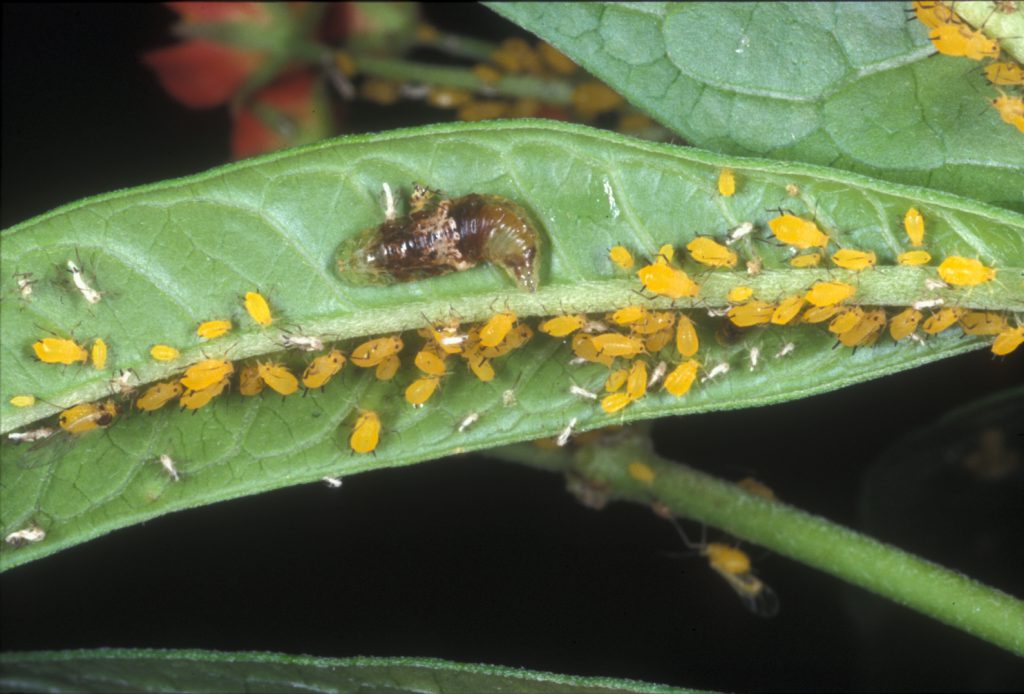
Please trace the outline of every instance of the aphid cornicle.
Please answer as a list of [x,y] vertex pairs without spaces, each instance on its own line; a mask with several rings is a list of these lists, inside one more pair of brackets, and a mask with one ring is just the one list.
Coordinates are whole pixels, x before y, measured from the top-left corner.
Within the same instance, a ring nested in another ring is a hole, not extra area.
[[[539,284],[541,233],[533,218],[521,205],[501,196],[473,193],[455,198],[425,199],[421,207],[404,218],[388,220],[376,227],[371,227],[342,243],[337,254],[337,268],[345,280],[354,284],[381,284],[412,281],[472,268],[484,260],[504,269],[521,289],[534,292]],[[418,187],[413,197],[424,197],[423,189]]]

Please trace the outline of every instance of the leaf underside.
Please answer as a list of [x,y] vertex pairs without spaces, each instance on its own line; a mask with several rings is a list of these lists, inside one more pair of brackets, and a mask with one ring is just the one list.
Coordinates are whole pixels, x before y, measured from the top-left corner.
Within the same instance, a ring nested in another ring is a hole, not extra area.
[[998,95],[975,60],[936,55],[924,24],[908,20],[909,3],[486,3],[490,8],[547,41],[693,145],[731,154],[803,161],[860,172],[878,178],[952,192],[1024,212],[1024,134],[1004,122],[988,103]]
[[[282,330],[339,339],[346,350],[368,335],[415,328],[448,315],[478,321],[507,307],[524,317],[580,310],[599,312],[644,302],[636,278],[611,266],[607,248],[622,243],[640,257],[653,258],[663,242],[681,247],[697,234],[721,235],[745,220],[757,223],[757,232],[735,246],[743,261],[760,257],[766,270],[752,279],[745,272],[705,271],[688,260],[684,267],[706,287],[696,306],[722,306],[728,287],[747,283],[769,300],[806,288],[817,278],[840,278],[859,284],[859,302],[896,305],[933,295],[922,284],[935,268],[884,267],[855,276],[842,270],[788,270],[789,250],[770,241],[764,224],[779,206],[817,220],[838,245],[874,251],[887,267],[907,245],[900,221],[911,204],[921,210],[928,226],[927,247],[937,259],[952,254],[981,258],[1001,268],[996,282],[977,288],[936,292],[950,303],[1019,310],[1024,304],[1019,278],[1024,262],[1024,217],[942,193],[810,166],[729,158],[690,149],[648,143],[593,129],[542,120],[437,126],[336,140],[247,161],[188,178],[83,200],[3,232],[0,383],[3,432],[38,425],[60,405],[100,399],[119,369],[133,369],[143,383],[165,379],[206,356],[239,360],[273,353],[300,372],[307,356],[280,353]],[[695,312],[702,345],[697,357],[707,368],[727,361],[730,374],[697,386],[682,400],[656,391],[614,415],[568,393],[571,383],[599,392],[608,371],[600,365],[570,366],[571,351],[565,343],[539,334],[523,349],[495,362],[497,378],[482,384],[454,359],[440,393],[419,410],[403,402],[401,393],[416,376],[410,357],[422,342],[408,332],[402,368],[393,382],[376,381],[372,372],[348,365],[323,391],[283,398],[268,392],[252,399],[229,393],[193,415],[170,407],[149,415],[130,410],[110,428],[77,437],[58,436],[37,450],[2,441],[0,524],[5,535],[34,522],[47,529],[45,542],[0,552],[3,570],[163,513],[300,483],[554,435],[575,419],[578,430],[660,416],[771,404],[863,381],[987,345],[954,329],[919,344],[895,344],[886,337],[867,350],[837,349],[822,325],[747,331],[733,344],[718,344],[714,334],[722,319]],[[414,180],[456,195],[478,192],[502,195],[528,206],[544,228],[541,290],[535,296],[516,291],[500,271],[490,266],[404,285],[356,287],[335,275],[333,254],[342,240],[382,221],[379,192],[384,181],[406,193]],[[31,358],[31,346],[48,329],[84,342],[103,336],[111,349],[107,368],[42,364]],[[352,455],[346,442],[360,410],[380,411],[384,431],[373,455]],[[258,288],[269,298],[277,322],[268,329],[257,326],[241,310],[241,295]],[[105,297],[92,307],[67,283],[66,260],[76,258]],[[231,317],[237,330],[222,339],[203,343],[194,334],[198,321]],[[730,199],[718,195],[715,182],[723,165],[735,170],[739,191]],[[179,363],[154,363],[148,349],[159,342],[182,349]],[[30,301],[18,297],[12,274],[31,271],[38,281]],[[176,460],[183,479],[174,483],[154,461],[163,453]],[[28,392],[47,402],[18,411],[7,400]],[[771,358],[790,340],[797,350],[786,359]],[[762,362],[751,370],[748,353],[759,348]],[[480,418],[463,432],[458,425],[473,412]],[[672,346],[657,358],[678,361]]]
[[260,653],[226,653],[207,651],[106,650],[11,653],[0,655],[0,689],[7,691],[42,692],[179,692],[186,691],[221,692],[350,692],[360,690],[398,694],[404,692],[440,692],[454,694],[461,692],[510,691],[543,694],[549,692],[583,692],[596,694],[618,692],[665,694],[695,691],[625,680],[566,676],[520,669],[411,658],[357,658],[335,659]]

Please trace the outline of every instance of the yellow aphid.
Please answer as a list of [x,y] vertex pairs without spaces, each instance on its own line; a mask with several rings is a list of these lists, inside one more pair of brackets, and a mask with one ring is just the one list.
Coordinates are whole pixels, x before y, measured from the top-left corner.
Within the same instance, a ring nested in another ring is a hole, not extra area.
[[389,336],[371,340],[358,345],[351,353],[350,358],[354,365],[364,368],[375,367],[390,356],[395,355],[404,348],[404,344],[400,336]]
[[69,339],[48,337],[33,343],[33,349],[38,359],[45,363],[56,363],[68,365],[77,362],[84,364],[88,361],[89,353],[81,346]]
[[829,331],[837,335],[842,335],[855,327],[863,319],[865,314],[863,310],[858,307],[853,307],[843,311],[833,318],[828,327]]
[[634,400],[643,396],[646,392],[648,377],[648,371],[646,363],[638,360],[631,366],[627,379],[626,388],[626,392],[629,397]]
[[731,169],[727,168],[721,170],[719,175],[717,184],[719,193],[725,197],[731,197],[736,192],[736,185],[734,173]]
[[633,257],[629,250],[622,246],[614,246],[609,251],[609,259],[620,268],[624,270],[629,270],[633,268],[635,262]]
[[303,386],[308,389],[322,388],[334,376],[341,371],[346,360],[341,350],[333,349],[328,353],[317,357],[305,368],[302,378]]
[[386,381],[392,379],[396,374],[401,365],[400,358],[396,355],[390,355],[381,361],[375,368],[375,379],[382,381]]
[[945,330],[953,326],[964,312],[964,309],[948,307],[940,310],[927,318],[922,325],[922,330],[928,334],[936,334]]
[[439,386],[440,380],[439,376],[428,376],[419,378],[412,382],[405,391],[405,398],[408,403],[415,407],[420,407],[432,396]]
[[676,319],[675,314],[669,311],[662,312],[652,311],[648,311],[644,317],[638,322],[631,326],[632,331],[637,334],[648,335],[660,332],[673,327]]
[[537,47],[537,52],[549,68],[557,74],[565,76],[576,72],[579,68],[572,60],[556,49],[546,43],[540,43]]
[[696,262],[712,267],[727,267],[732,268],[736,266],[738,260],[737,253],[707,237],[696,237],[687,244],[688,250]]
[[1024,131],[1024,98],[1020,97],[1011,97],[1003,94],[991,102],[993,107],[997,110],[1002,120],[1007,123],[1014,126],[1023,133]]
[[267,386],[283,396],[287,396],[295,393],[298,389],[298,380],[286,367],[280,364],[272,363],[259,363],[257,367],[258,374]]
[[604,412],[609,413],[613,413],[623,409],[633,400],[626,392],[614,392],[603,398],[601,402],[601,407]]
[[923,217],[917,209],[912,207],[906,213],[904,217],[904,227],[912,245],[918,247],[923,245],[925,230]]
[[585,315],[566,315],[552,318],[540,324],[538,329],[542,332],[558,338],[567,336],[580,329],[586,321]]
[[748,327],[770,323],[776,305],[768,302],[755,300],[733,307],[728,311],[727,315],[730,321],[735,325],[739,327]]
[[232,324],[230,320],[218,320],[203,321],[197,328],[196,332],[199,337],[205,339],[213,339],[224,335],[232,329]]
[[1017,326],[1016,328],[1010,329],[999,334],[993,343],[992,348],[993,354],[999,356],[1005,356],[1016,350],[1024,341],[1024,326]]
[[626,383],[629,373],[628,369],[618,369],[611,372],[605,382],[604,387],[606,391],[610,393],[619,391]]
[[188,390],[199,391],[214,385],[234,372],[234,365],[227,360],[207,359],[190,366],[181,380],[182,385]]
[[842,268],[855,271],[860,271],[874,266],[877,260],[875,252],[869,251],[861,251],[850,249],[843,249],[833,254],[831,259],[834,264]]
[[220,395],[229,384],[229,379],[226,378],[216,383],[201,390],[186,390],[179,400],[181,407],[188,410],[196,410],[201,408],[208,404],[212,399]]
[[180,353],[176,348],[166,345],[155,345],[151,348],[150,353],[153,359],[159,361],[170,361],[179,357]]
[[802,308],[806,301],[803,296],[795,295],[783,299],[774,310],[770,319],[771,323],[777,325],[785,325],[792,321]]
[[959,18],[954,13],[952,9],[935,0],[929,1],[917,1],[913,2],[913,6],[915,13],[917,19],[930,29],[933,29],[943,25],[959,21]]
[[1007,85],[1020,86],[1024,86],[1024,68],[1017,64],[1009,62],[999,62],[988,65],[985,69],[986,78],[993,84],[1003,86]]
[[939,274],[943,281],[949,284],[959,286],[972,286],[982,284],[993,280],[996,274],[996,270],[985,266],[977,259],[971,259],[958,256],[950,256],[943,260],[938,269]]
[[105,342],[102,338],[97,338],[94,342],[91,349],[91,357],[94,368],[101,370],[105,368],[107,360],[108,352],[107,346]]
[[483,347],[479,349],[479,353],[486,358],[491,359],[503,356],[508,353],[526,344],[533,336],[533,330],[527,325],[521,323],[512,329],[501,343],[495,347]]
[[611,366],[614,360],[613,356],[606,354],[602,354],[593,340],[592,336],[582,333],[578,333],[573,336],[572,343],[572,349],[577,356],[589,362],[602,364],[609,367]]
[[835,316],[842,308],[834,305],[832,306],[812,307],[803,313],[801,320],[805,323],[813,324],[823,322]]
[[776,501],[776,496],[771,488],[759,481],[751,477],[747,477],[737,481],[736,485],[753,495],[758,496],[770,501]]
[[671,262],[674,257],[674,247],[670,244],[664,244],[659,248],[656,260],[658,262],[664,264]]
[[472,373],[482,382],[490,382],[495,376],[495,371],[489,360],[480,355],[476,355],[470,357],[467,361],[469,367]]
[[361,414],[357,419],[349,440],[350,448],[356,453],[362,454],[369,453],[375,450],[379,443],[381,425],[379,417],[375,412],[369,411]]
[[644,336],[644,349],[649,353],[654,353],[659,351],[669,344],[672,340],[673,332],[671,327],[652,334]]
[[932,257],[928,251],[922,250],[914,250],[901,253],[897,256],[897,264],[905,266],[918,266],[925,265],[931,261]]
[[633,357],[644,350],[643,341],[638,338],[617,333],[606,333],[591,337],[592,343],[599,354],[611,357]]
[[666,296],[673,299],[697,296],[700,287],[694,282],[682,271],[663,263],[656,263],[640,269],[637,274],[641,282],[646,289],[656,294]]
[[976,336],[992,336],[997,335],[1009,329],[1008,320],[1001,314],[993,312],[970,311],[960,317],[960,324],[965,334]]
[[273,321],[271,311],[267,301],[259,292],[246,292],[244,299],[244,307],[252,319],[261,326],[269,326]]
[[709,543],[700,550],[702,555],[708,558],[710,567],[725,580],[741,599],[748,610],[761,617],[771,617],[776,615],[779,609],[778,598],[772,589],[766,585],[751,572],[751,563],[748,555],[740,549],[717,543]]
[[422,350],[416,354],[414,361],[415,366],[421,371],[429,375],[438,376],[445,375],[446,371],[444,362],[440,357],[433,353],[425,350]]
[[184,387],[177,381],[171,381],[156,384],[147,389],[141,396],[136,399],[135,406],[139,409],[145,411],[154,411],[161,408],[170,401],[180,396],[184,391]]
[[981,32],[964,25],[954,24],[947,24],[934,28],[929,34],[929,38],[939,53],[953,57],[966,57],[973,60],[981,60],[985,58],[995,59],[999,57],[1000,49],[998,43]]
[[663,388],[675,397],[681,397],[687,393],[695,380],[699,366],[698,362],[694,360],[690,360],[677,366],[666,376],[663,384]]
[[914,332],[924,315],[920,311],[911,307],[909,307],[890,319],[889,328],[890,335],[894,341],[899,341],[905,338]]
[[739,303],[745,301],[753,296],[754,291],[752,288],[744,286],[737,286],[730,290],[727,295],[727,300],[732,303]]
[[856,292],[856,287],[847,283],[837,282],[816,282],[805,296],[806,301],[814,306],[820,307],[824,307],[836,305],[851,297]]
[[868,312],[851,328],[838,336],[839,342],[848,347],[856,347],[872,344],[878,337],[886,322],[886,317],[884,309],[877,309]]
[[480,344],[486,347],[495,347],[500,343],[511,330],[515,323],[517,318],[515,314],[510,312],[505,312],[492,317],[481,327],[479,332],[480,338]]
[[812,252],[810,253],[798,255],[790,259],[789,263],[791,267],[798,268],[806,268],[817,267],[820,263],[823,257],[821,253],[817,252]]
[[12,406],[20,408],[29,407],[34,405],[36,401],[35,395],[18,395],[11,398],[9,402]]
[[822,232],[813,221],[808,221],[790,214],[785,214],[768,221],[769,227],[777,239],[782,243],[793,246],[799,249],[805,249],[813,247],[826,248],[829,242],[829,237]]
[[637,306],[628,306],[614,312],[609,316],[612,321],[620,325],[627,325],[638,322],[645,317],[647,312],[643,307]]
[[680,314],[678,320],[675,333],[676,347],[680,354],[685,357],[691,357],[699,350],[699,338],[692,320],[684,314]]
[[259,373],[259,368],[255,365],[248,365],[241,369],[239,376],[239,393],[243,396],[249,397],[257,395],[263,391],[265,384]]
[[61,412],[58,419],[60,427],[72,435],[79,435],[100,428],[109,427],[118,413],[118,407],[111,399],[103,403],[89,403],[76,405]]
[[630,462],[627,467],[628,474],[634,479],[645,484],[651,484],[655,477],[655,471],[648,465],[641,462]]

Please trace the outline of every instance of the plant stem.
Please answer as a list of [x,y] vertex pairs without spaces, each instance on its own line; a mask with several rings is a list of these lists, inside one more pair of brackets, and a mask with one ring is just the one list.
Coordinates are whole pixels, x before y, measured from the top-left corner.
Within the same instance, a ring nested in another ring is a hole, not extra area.
[[395,59],[379,58],[361,55],[355,58],[360,73],[372,76],[406,82],[420,82],[428,84],[455,87],[494,96],[535,98],[547,104],[564,105],[571,103],[572,84],[554,79],[543,79],[525,76],[506,76],[491,85],[466,68],[431,65]]
[[[1024,602],[955,572],[796,508],[751,494],[737,486],[654,454],[647,434],[630,433],[613,442],[606,441],[582,448],[574,455],[539,451],[529,443],[488,451],[489,455],[552,471],[573,472],[609,490],[613,498],[648,504],[654,499],[666,505],[673,514],[711,525],[740,539],[754,543],[818,569],[1024,657]],[[627,471],[628,464],[641,461],[656,473],[650,485],[632,478]]]

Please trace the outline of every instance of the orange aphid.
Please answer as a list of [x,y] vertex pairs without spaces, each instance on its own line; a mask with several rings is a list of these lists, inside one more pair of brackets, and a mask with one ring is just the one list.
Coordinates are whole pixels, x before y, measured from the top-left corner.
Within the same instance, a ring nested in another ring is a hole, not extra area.
[[495,371],[489,360],[480,355],[470,355],[467,361],[469,367],[473,374],[482,382],[490,382],[495,376]]
[[171,382],[158,383],[150,387],[139,397],[135,400],[135,406],[139,409],[145,411],[154,411],[160,409],[168,402],[180,396],[184,391],[184,387],[177,381],[169,381]]
[[1018,326],[1001,333],[997,336],[992,346],[993,355],[1004,356],[1009,354],[1016,350],[1024,341],[1024,326]]
[[842,311],[831,321],[828,327],[829,331],[837,335],[842,335],[855,327],[864,318],[865,312],[858,307],[854,307]]
[[945,24],[934,28],[929,34],[929,38],[938,52],[953,57],[966,57],[973,60],[981,60],[985,58],[995,59],[999,57],[1000,50],[999,45],[996,41],[988,37],[982,32],[963,25]]
[[263,326],[270,325],[273,321],[271,310],[266,299],[259,292],[246,292],[244,299],[244,307],[254,321]]
[[683,271],[663,263],[656,263],[640,269],[637,274],[640,280],[646,289],[656,294],[666,296],[673,299],[698,296],[699,286],[688,277]]
[[736,192],[736,183],[734,174],[732,170],[728,168],[723,168],[719,175],[717,185],[719,193],[725,197],[731,197]]
[[694,325],[690,318],[684,314],[680,314],[678,320],[675,333],[676,347],[680,354],[685,357],[691,357],[699,350],[699,339]]
[[239,393],[244,396],[255,396],[263,391],[265,384],[259,373],[257,365],[249,365],[242,368],[239,374]]
[[871,311],[867,311],[857,324],[838,336],[840,343],[848,347],[854,347],[872,344],[878,337],[886,322],[886,317],[884,309],[878,309]]
[[573,315],[557,316],[546,321],[540,324],[538,328],[541,332],[548,334],[554,337],[565,337],[580,329],[586,321],[586,317],[583,315]]
[[1012,97],[1002,94],[992,101],[992,105],[998,112],[1002,120],[1007,123],[1014,126],[1023,133],[1024,131],[1024,99],[1021,97]]
[[754,292],[753,288],[743,286],[732,287],[728,293],[726,298],[731,303],[739,303],[745,301],[753,296]]
[[906,213],[904,217],[904,227],[913,247],[923,245],[924,236],[925,230],[923,217],[917,209],[912,207]]
[[629,397],[634,400],[643,396],[646,392],[648,377],[647,365],[642,361],[638,360],[633,363],[628,375],[626,386],[626,392]]
[[68,365],[77,362],[84,364],[88,361],[89,355],[88,351],[70,339],[48,337],[33,343],[33,349],[37,358],[44,363],[56,363]]
[[604,397],[601,402],[601,409],[607,413],[614,413],[626,407],[634,399],[624,392],[614,392]]
[[287,368],[280,364],[272,363],[259,363],[257,367],[258,374],[265,384],[275,391],[283,396],[291,395],[298,390],[298,380]]
[[627,325],[638,322],[646,316],[647,311],[642,306],[627,306],[614,312],[609,315],[610,320],[619,325]]
[[915,250],[902,253],[897,256],[897,264],[905,266],[918,266],[925,265],[931,261],[932,257],[928,251],[922,250]]
[[205,389],[227,377],[235,370],[231,362],[225,360],[207,359],[193,365],[187,369],[184,376],[180,381],[187,390],[198,391]]
[[669,311],[662,312],[654,311],[648,311],[644,317],[639,321],[631,326],[632,331],[637,334],[645,335],[649,335],[673,328],[676,319],[675,314]]
[[169,361],[177,358],[180,356],[180,352],[176,348],[166,345],[159,344],[153,346],[150,351],[152,358],[158,361]]
[[823,322],[833,317],[841,310],[841,306],[834,305],[830,306],[813,306],[803,313],[801,320],[805,323],[813,324]]
[[316,357],[306,368],[302,377],[302,381],[305,388],[312,389],[323,387],[328,381],[342,369],[346,360],[341,350],[333,349],[329,353]]
[[771,323],[777,325],[786,325],[794,319],[805,304],[805,300],[803,296],[798,295],[784,298],[774,310],[770,318]]
[[889,327],[890,335],[894,341],[899,341],[905,338],[914,332],[922,319],[923,315],[920,311],[912,307],[908,307],[890,320]]
[[625,357],[629,358],[635,356],[644,350],[643,341],[636,337],[614,333],[606,333],[590,338],[599,355],[611,357]]
[[913,4],[914,11],[917,19],[930,29],[934,29],[943,25],[959,22],[959,18],[954,13],[951,9],[940,2],[934,1],[915,1]]
[[690,360],[675,367],[665,378],[663,385],[663,389],[667,391],[675,397],[680,397],[686,394],[690,389],[695,380],[699,366],[698,362],[694,360]]
[[999,62],[988,65],[985,69],[985,73],[988,80],[994,85],[1007,86],[1024,86],[1024,68],[1017,64],[1009,62]]
[[666,346],[672,341],[673,332],[671,328],[667,328],[652,334],[644,336],[644,349],[649,353],[654,353],[658,352]]
[[104,340],[98,337],[94,342],[91,351],[91,357],[94,368],[101,370],[105,368],[108,354],[107,346]]
[[405,398],[408,403],[415,407],[421,407],[434,393],[437,389],[440,383],[440,378],[437,376],[420,377],[412,382],[407,388],[405,392]]
[[415,366],[421,371],[429,375],[436,376],[440,376],[445,375],[446,369],[444,361],[437,355],[426,350],[422,350],[416,354],[414,361]]
[[96,429],[109,427],[119,412],[116,404],[111,399],[103,403],[88,403],[76,405],[62,411],[59,416],[58,421],[61,428],[73,435],[79,435]]
[[222,336],[231,330],[232,324],[230,320],[209,320],[198,325],[196,332],[199,337],[205,339],[213,339]]
[[381,425],[379,417],[374,411],[363,413],[358,417],[349,440],[350,447],[354,452],[362,454],[374,451],[379,443]]
[[632,255],[629,250],[622,246],[614,246],[609,251],[609,259],[617,266],[624,270],[630,270],[634,265],[634,260]]
[[965,312],[965,310],[960,308],[947,307],[941,309],[926,319],[921,329],[928,334],[936,334],[952,327]]
[[733,324],[739,327],[748,327],[770,323],[776,305],[769,302],[754,300],[733,307],[728,311],[727,316]]
[[875,252],[869,251],[861,251],[850,249],[843,249],[833,254],[831,259],[834,264],[842,268],[855,271],[860,271],[874,266],[877,260]]
[[367,341],[356,347],[351,353],[350,358],[353,364],[363,368],[373,367],[378,365],[388,357],[396,354],[402,350],[405,345],[399,336],[388,336]]
[[813,247],[826,248],[829,242],[829,237],[821,231],[813,221],[805,220],[790,214],[785,214],[768,221],[770,229],[778,240],[783,243],[801,249],[805,249]]
[[511,330],[515,323],[517,318],[515,314],[510,312],[505,312],[492,317],[480,328],[479,335],[480,344],[486,347],[495,347],[500,343]]
[[939,274],[943,281],[949,284],[959,286],[973,286],[988,282],[995,278],[996,270],[985,266],[978,259],[971,259],[958,256],[950,256],[943,260],[938,269]]
[[960,324],[965,334],[977,336],[992,336],[997,335],[1009,329],[1009,324],[1006,318],[1001,314],[993,312],[970,311],[960,317]]
[[578,333],[573,336],[572,343],[572,349],[577,356],[589,362],[602,364],[610,367],[614,361],[614,357],[606,353],[602,353],[594,342],[592,336],[582,333]]
[[839,282],[817,282],[812,287],[805,295],[805,299],[814,306],[821,307],[825,307],[835,305],[840,303],[851,297],[855,293],[856,289],[853,285]]
[[701,236],[693,239],[687,244],[687,248],[691,255],[698,263],[712,267],[727,267],[732,268],[736,266],[738,259],[737,254],[725,246],[710,238]]
[[610,393],[619,391],[625,384],[629,374],[628,370],[623,368],[612,371],[606,380],[604,386],[605,390]]
[[798,268],[804,268],[817,267],[820,263],[823,257],[821,253],[815,252],[798,255],[790,259],[789,263],[791,267]]
[[375,379],[385,381],[392,379],[395,375],[400,367],[401,363],[398,355],[389,355],[376,365],[375,372]]
[[182,395],[179,401],[183,409],[196,410],[206,405],[214,398],[220,395],[229,384],[229,378],[224,378],[223,380],[199,391],[186,390]]

